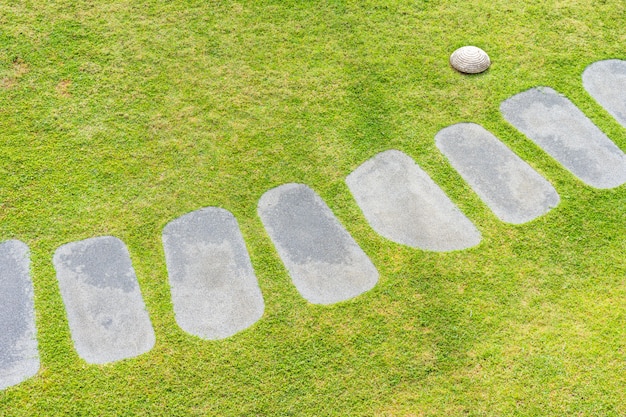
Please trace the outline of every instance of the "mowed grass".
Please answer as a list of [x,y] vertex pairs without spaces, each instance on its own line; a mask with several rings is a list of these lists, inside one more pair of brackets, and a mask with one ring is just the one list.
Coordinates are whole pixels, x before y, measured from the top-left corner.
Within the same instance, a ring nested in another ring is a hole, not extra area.
[[[625,2],[612,0],[582,1],[371,1],[133,2],[49,1],[41,3],[8,0],[0,3],[0,240],[19,239],[30,245],[41,365],[37,376],[0,393],[0,416],[56,415],[401,416],[616,416],[626,414],[626,186],[601,191],[586,187],[506,122],[499,112],[500,101],[534,86],[549,86],[566,95],[624,151],[626,131],[584,91],[580,76],[587,65],[608,58],[626,59]],[[266,304],[264,317],[252,327],[224,341],[205,341],[180,331],[174,319],[161,240],[161,228],[180,215],[210,205],[230,210],[239,221]],[[157,338],[155,349],[138,357],[102,366],[88,365],[75,352],[51,260],[57,246],[98,235],[113,235],[127,243]],[[298,295],[255,211],[262,193],[287,182],[305,183],[318,192],[380,270],[376,288],[350,301],[328,306],[310,305]],[[484,240],[474,249],[438,254],[404,247],[383,239],[370,228],[345,185],[345,177],[363,161],[388,148],[408,153],[443,189],[480,230]],[[562,199],[558,207],[531,223],[515,226],[500,222],[436,150],[433,137],[441,129],[459,121],[482,124],[553,183]],[[448,66],[449,53],[468,43],[488,51],[494,65],[478,76],[461,76]]]

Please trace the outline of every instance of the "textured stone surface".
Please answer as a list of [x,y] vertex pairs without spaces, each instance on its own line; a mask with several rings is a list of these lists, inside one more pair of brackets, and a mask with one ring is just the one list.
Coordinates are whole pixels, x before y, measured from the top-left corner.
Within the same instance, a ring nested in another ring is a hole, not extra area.
[[516,224],[524,223],[544,214],[559,203],[559,197],[552,185],[494,136],[479,125],[470,123],[461,123],[442,129],[435,137],[436,145],[449,160],[452,165],[499,218],[503,221]]
[[53,258],[62,297],[65,305],[72,338],[78,354],[89,363],[100,364],[133,357],[150,350],[155,342],[155,335],[142,298],[140,290],[127,248],[119,239],[109,236],[105,236],[69,243],[58,248]]
[[29,272],[29,248],[23,243],[16,240],[11,240],[0,243],[0,390],[27,380],[38,372],[40,365],[36,336],[35,317],[33,298],[33,288]]
[[330,304],[352,298],[374,287],[378,279],[378,273],[371,261],[337,220],[329,208],[315,192],[305,185],[299,184],[286,184],[265,192],[258,203],[258,213],[279,254],[290,274],[293,282],[300,294],[311,303],[322,304]]
[[350,190],[369,223],[377,233],[395,242],[422,249],[437,251],[447,251],[463,249],[477,245],[481,239],[480,233],[421,168],[407,155],[396,150],[391,150],[381,153],[362,164],[347,177],[346,182]]
[[622,151],[605,135],[572,103],[552,89],[545,87],[539,87],[520,93],[504,101],[501,105],[501,111],[507,120],[581,180],[592,187],[604,189],[616,187],[626,182],[626,158]]
[[486,52],[475,46],[464,46],[454,51],[450,57],[450,63],[453,68],[460,72],[468,74],[473,74],[480,73],[488,69],[491,64],[490,58]]
[[622,60],[613,59],[596,62],[588,66],[583,73],[582,78],[584,87],[595,100],[601,105],[621,124],[626,128],[626,61]]
[[230,212],[220,208],[210,207],[186,214],[169,223],[163,230],[163,241],[176,320],[180,327],[189,333],[207,339],[221,339],[232,335],[250,326],[260,319],[264,310],[264,301],[254,273],[244,241],[235,218]]

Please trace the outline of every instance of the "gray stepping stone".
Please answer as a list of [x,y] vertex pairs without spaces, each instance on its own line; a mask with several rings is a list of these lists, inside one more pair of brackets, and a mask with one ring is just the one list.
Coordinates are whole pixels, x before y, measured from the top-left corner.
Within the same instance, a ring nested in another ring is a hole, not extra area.
[[469,219],[462,214],[454,204],[426,173],[407,155],[396,150],[390,150],[378,154],[361,165],[347,177],[346,182],[357,203],[363,212],[368,222],[377,233],[395,242],[417,248],[435,251],[448,251],[464,249],[477,245],[481,239],[481,235]]
[[229,211],[211,206],[182,216],[166,225],[162,235],[176,321],[182,329],[191,334],[207,339],[219,339],[227,337],[247,328],[260,319],[264,311],[264,301],[254,273],[246,247],[235,217]]
[[38,372],[40,365],[36,336],[35,317],[33,297],[33,288],[29,273],[29,250],[27,245],[17,240],[9,240],[0,244],[0,390],[17,384],[33,376]]
[[507,120],[581,180],[592,187],[604,189],[616,187],[626,182],[626,158],[623,152],[605,135],[570,101],[552,89],[545,87],[539,87],[520,93],[504,101],[501,105],[501,111]]
[[449,159],[451,164],[469,184],[480,197],[502,221],[517,224],[528,222],[544,214],[559,203],[560,198],[551,184],[514,153],[493,135],[481,126],[473,123],[461,123],[442,129],[435,137],[437,147]]
[[62,246],[57,249],[53,258],[61,293],[65,306],[72,337],[77,352],[88,363],[101,364],[133,357],[148,351],[154,346],[155,340],[154,332],[142,298],[140,290],[127,248],[121,240],[110,236],[103,236],[70,243]]
[[582,76],[584,87],[593,98],[601,105],[621,124],[626,128],[626,61],[622,60],[612,59],[593,63],[586,68]]
[[353,298],[374,287],[378,279],[378,272],[370,260],[348,233],[340,224],[323,200],[311,188],[301,184],[286,184],[265,192],[258,203],[258,213],[279,254],[290,274],[293,282],[300,294],[311,303],[320,304],[329,304]]

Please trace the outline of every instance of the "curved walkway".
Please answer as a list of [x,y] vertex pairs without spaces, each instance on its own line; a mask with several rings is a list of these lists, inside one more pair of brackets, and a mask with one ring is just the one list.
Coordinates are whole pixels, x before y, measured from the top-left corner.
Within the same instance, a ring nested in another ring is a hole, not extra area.
[[[234,215],[222,208],[210,207],[181,216],[163,228],[163,242],[176,320],[184,331],[205,339],[222,339],[247,328],[263,317],[264,301]],[[57,249],[53,260],[75,348],[85,362],[100,364],[133,357],[150,350],[156,341],[125,243],[114,237],[103,236],[66,244]],[[258,204],[258,213],[299,293],[311,303],[328,304],[347,300],[373,288],[379,278],[375,267],[324,202],[312,189],[302,184],[286,184],[265,192]],[[426,250],[441,251],[460,250],[477,245],[482,237],[474,225],[408,155],[390,149],[365,162],[346,178],[347,185],[372,228],[382,236],[397,243]],[[586,184],[598,188],[614,188],[626,182],[626,155],[573,104],[550,87],[538,87],[516,95],[501,103],[502,116]],[[521,225],[542,215],[558,204],[560,198],[550,183],[483,127],[468,122],[443,128],[435,137],[437,147],[500,220]],[[0,390],[16,384],[36,374],[39,368],[32,283],[29,273],[29,249],[24,243],[12,240],[0,243]],[[583,74],[583,87],[626,128],[626,61],[608,60],[591,64]]]

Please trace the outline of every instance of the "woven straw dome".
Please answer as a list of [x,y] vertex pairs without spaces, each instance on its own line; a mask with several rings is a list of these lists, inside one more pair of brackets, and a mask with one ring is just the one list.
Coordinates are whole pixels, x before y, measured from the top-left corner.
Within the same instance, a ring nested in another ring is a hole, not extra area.
[[465,46],[454,51],[450,57],[450,65],[459,72],[473,74],[483,72],[489,67],[491,63],[489,57],[486,52],[479,48],[474,46]]

